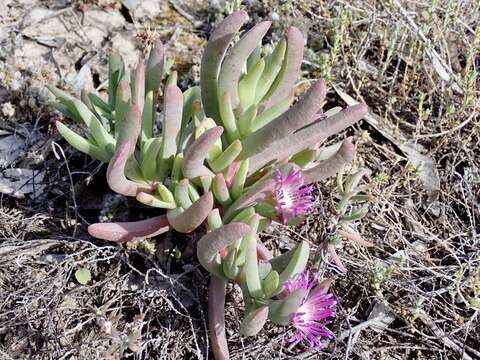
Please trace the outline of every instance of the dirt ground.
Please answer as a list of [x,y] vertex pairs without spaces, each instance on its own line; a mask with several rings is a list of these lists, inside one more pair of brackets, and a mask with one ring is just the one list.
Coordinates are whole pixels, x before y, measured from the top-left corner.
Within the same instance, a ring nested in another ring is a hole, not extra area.
[[[274,21],[269,39],[278,39],[289,24],[298,26],[307,37],[303,81],[324,76],[330,87],[325,108],[362,101],[369,105],[370,115],[336,139],[353,134],[359,152],[355,163],[371,168],[372,203],[369,215],[359,225],[362,235],[376,246],[367,249],[346,242],[339,253],[349,271],[342,275],[325,266],[324,274],[334,278],[333,290],[340,303],[333,329],[337,336],[323,353],[286,345],[286,329],[269,325],[255,338],[242,338],[237,334],[243,307],[239,290],[230,286],[227,301],[227,335],[232,359],[480,359],[480,150],[480,78],[480,11],[476,0],[257,1],[189,0],[4,0],[0,2],[0,359],[212,359],[207,338],[206,287],[209,277],[194,258],[195,236],[165,235],[137,247],[119,246],[96,240],[86,235],[86,226],[101,219],[137,219],[155,212],[111,193],[105,182],[105,166],[73,150],[51,126],[60,115],[48,104],[52,100],[44,85],[53,84],[74,94],[87,85],[99,87],[106,81],[108,53],[116,48],[131,66],[156,35],[162,37],[182,88],[197,82],[200,56],[213,25],[235,8],[246,8],[251,18],[248,26],[262,18]],[[335,189],[333,180],[318,184],[317,211],[298,228],[271,227],[262,237],[268,248],[283,252],[300,239],[307,240],[313,249],[327,236],[326,226],[334,211]],[[79,269],[88,269],[92,277],[83,285],[78,282]]]

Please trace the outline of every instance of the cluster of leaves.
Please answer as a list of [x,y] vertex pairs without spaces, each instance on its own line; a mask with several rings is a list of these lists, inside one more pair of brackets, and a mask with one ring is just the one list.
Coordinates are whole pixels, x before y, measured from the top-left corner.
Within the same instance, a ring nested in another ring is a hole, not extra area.
[[[294,89],[303,59],[303,36],[298,29],[291,27],[284,38],[275,44],[262,46],[261,42],[271,24],[267,21],[257,24],[232,45],[233,40],[247,18],[246,12],[236,11],[225,19],[212,34],[202,58],[200,84],[182,92],[177,85],[176,73],[170,74],[164,86],[162,112],[157,116],[157,101],[162,84],[164,56],[163,45],[158,39],[145,61],[141,59],[130,76],[120,56],[113,54],[109,64],[108,102],[94,93],[82,93],[81,101],[56,88],[49,88],[59,101],[56,106],[63,113],[85,125],[85,139],[58,121],[57,129],[74,148],[108,164],[107,181],[112,190],[125,196],[135,197],[141,203],[166,210],[166,214],[137,222],[92,224],[88,230],[92,236],[110,241],[121,242],[150,238],[172,229],[188,234],[204,224],[208,231],[197,243],[197,259],[212,275],[209,296],[209,315],[214,353],[219,358],[229,357],[223,330],[225,286],[228,280],[235,280],[244,292],[245,314],[240,331],[245,335],[255,335],[268,319],[284,326],[297,310],[305,296],[305,290],[300,289],[286,296],[282,295],[285,283],[304,271],[309,258],[309,247],[306,241],[279,257],[272,257],[257,236],[272,221],[281,221],[287,224],[299,223],[302,213],[278,214],[278,200],[274,195],[279,189],[278,177],[286,178],[295,171],[302,172],[302,187],[334,175],[353,159],[355,151],[351,138],[320,151],[319,145],[323,140],[360,120],[366,112],[366,106],[362,104],[344,109],[337,108],[322,112],[322,105],[326,92],[324,80],[316,81],[294,105]],[[355,190],[362,175],[356,175],[341,190],[346,200],[362,200]],[[344,206],[339,208],[342,218],[339,229],[351,235],[353,230],[347,225],[347,220],[359,219],[359,214],[345,215]]]

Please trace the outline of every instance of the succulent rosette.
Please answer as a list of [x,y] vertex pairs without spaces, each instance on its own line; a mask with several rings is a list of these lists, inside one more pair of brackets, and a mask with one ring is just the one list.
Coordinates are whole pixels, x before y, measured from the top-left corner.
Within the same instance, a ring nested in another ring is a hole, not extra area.
[[[130,75],[120,56],[112,55],[109,64],[108,100],[95,93],[83,93],[79,100],[56,88],[50,88],[59,101],[56,105],[59,110],[85,127],[84,137],[57,121],[57,129],[74,148],[108,164],[107,181],[113,191],[160,210],[158,216],[146,220],[118,223],[99,223],[90,225],[88,231],[93,237],[118,242],[147,239],[173,229],[187,234],[202,226],[208,231],[197,243],[197,254],[200,264],[212,274],[209,292],[209,318],[213,352],[217,359],[228,359],[224,327],[225,286],[228,280],[234,280],[244,292],[245,314],[240,331],[249,337],[258,333],[269,318],[278,324],[294,326],[295,332],[292,342],[304,342],[309,346],[321,347],[321,339],[333,336],[327,326],[335,315],[335,301],[315,275],[305,271],[309,257],[309,245],[304,241],[283,255],[273,257],[259,239],[259,234],[272,220],[288,225],[297,223],[314,210],[313,184],[334,175],[353,159],[355,150],[351,139],[319,150],[319,143],[360,120],[368,110],[364,104],[323,112],[322,107],[326,93],[325,81],[318,80],[295,102],[294,91],[303,59],[303,36],[296,27],[289,28],[285,37],[277,43],[261,45],[270,25],[268,21],[258,23],[232,44],[247,17],[246,12],[238,11],[224,19],[212,33],[202,58],[200,84],[182,92],[177,85],[176,73],[171,73],[162,86],[164,57],[163,47],[159,39],[145,60],[141,59]],[[163,93],[163,103],[159,104],[159,93]]]

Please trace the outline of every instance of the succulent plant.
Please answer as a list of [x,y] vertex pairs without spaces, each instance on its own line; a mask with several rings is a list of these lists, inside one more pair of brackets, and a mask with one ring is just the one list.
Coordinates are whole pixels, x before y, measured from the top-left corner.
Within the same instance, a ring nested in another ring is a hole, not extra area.
[[[171,73],[163,88],[163,105],[159,128],[155,126],[157,105],[163,74],[163,47],[159,39],[145,61],[141,59],[130,77],[120,56],[114,55],[110,58],[108,101],[95,94],[85,94],[78,100],[58,89],[50,88],[59,101],[57,108],[69,117],[86,125],[86,139],[57,121],[57,129],[73,147],[103,162],[108,162],[107,181],[113,191],[167,212],[149,219],[133,222],[91,224],[88,229],[91,235],[101,239],[120,242],[149,238],[173,229],[188,234],[203,225],[208,231],[197,243],[197,256],[201,265],[212,274],[209,292],[209,318],[213,352],[217,359],[228,359],[224,327],[225,286],[228,280],[233,280],[241,287],[245,302],[245,314],[240,330],[243,335],[252,336],[259,332],[268,319],[280,325],[293,325],[296,330],[294,342],[304,340],[308,346],[321,346],[321,337],[332,335],[326,326],[335,313],[335,302],[328,292],[329,281],[322,281],[306,270],[310,249],[306,241],[280,256],[274,258],[259,240],[259,234],[272,220],[288,225],[298,224],[313,209],[312,184],[332,176],[353,160],[355,149],[350,138],[328,148],[319,149],[323,140],[360,120],[368,110],[364,104],[323,112],[322,106],[326,93],[325,81],[318,80],[294,103],[294,88],[299,76],[303,57],[303,36],[298,29],[290,27],[284,39],[273,45],[262,45],[262,40],[271,25],[267,21],[257,24],[232,44],[247,17],[246,12],[238,11],[228,16],[212,33],[202,59],[200,85],[182,92],[176,84],[176,73]],[[325,311],[324,317],[301,315],[312,303]],[[343,194],[351,199],[353,195],[345,186]]]

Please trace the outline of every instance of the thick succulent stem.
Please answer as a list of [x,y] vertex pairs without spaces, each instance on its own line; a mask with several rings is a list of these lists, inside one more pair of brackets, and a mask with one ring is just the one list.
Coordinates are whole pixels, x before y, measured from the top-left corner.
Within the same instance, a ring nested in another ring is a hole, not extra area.
[[209,330],[213,353],[216,360],[230,360],[226,337],[225,326],[225,300],[227,280],[213,275],[210,280],[208,299],[208,308]]

